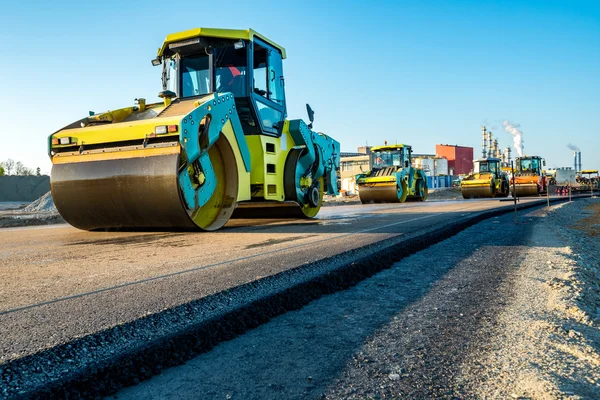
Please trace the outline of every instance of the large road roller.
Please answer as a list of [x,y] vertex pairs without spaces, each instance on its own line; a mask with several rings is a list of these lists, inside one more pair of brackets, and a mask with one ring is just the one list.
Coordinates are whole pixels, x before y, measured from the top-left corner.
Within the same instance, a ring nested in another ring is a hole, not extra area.
[[545,160],[538,156],[524,156],[516,159],[516,169],[514,175],[510,181],[510,187],[511,193],[514,197],[516,192],[516,197],[533,196],[537,196],[541,194],[545,194],[547,190],[547,182],[545,174],[541,166],[545,165]]
[[403,144],[376,146],[371,148],[370,159],[370,171],[356,176],[360,200],[363,204],[371,203],[405,202],[408,198],[422,201],[426,200],[428,193],[426,174],[420,169],[411,166],[411,146]]
[[152,64],[161,68],[162,88],[158,96],[162,101],[150,104],[140,97],[132,106],[105,112],[94,113],[68,125],[48,138],[49,154],[52,162],[51,191],[57,210],[68,223],[83,230],[132,229],[171,229],[216,230],[223,226],[236,211],[251,216],[315,217],[321,207],[324,193],[337,194],[336,172],[339,167],[339,143],[328,136],[312,130],[314,114],[307,104],[310,122],[287,119],[282,61],[287,56],[284,48],[253,30],[214,29],[198,28],[167,36]]
[[507,175],[502,171],[500,158],[490,158],[482,158],[474,161],[474,168],[472,173],[471,173],[461,181],[461,191],[463,198],[467,199],[478,198],[507,197],[509,193],[509,181]]

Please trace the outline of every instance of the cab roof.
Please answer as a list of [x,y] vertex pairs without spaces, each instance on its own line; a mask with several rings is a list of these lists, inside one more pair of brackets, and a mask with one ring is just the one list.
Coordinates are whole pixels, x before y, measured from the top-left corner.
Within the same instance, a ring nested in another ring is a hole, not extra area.
[[158,51],[158,57],[162,56],[169,44],[197,37],[209,37],[229,39],[236,39],[253,41],[255,36],[273,46],[281,51],[282,58],[286,59],[286,52],[284,48],[266,37],[251,29],[244,30],[211,28],[195,28],[192,29],[167,35],[162,46]]
[[375,146],[370,148],[371,152],[376,151],[380,151],[393,150],[401,148],[408,147],[410,148],[412,146],[405,144],[392,144],[394,145]]
[[486,157],[488,158],[483,158],[475,159],[474,162],[478,162],[493,161],[501,162],[501,159],[492,157]]

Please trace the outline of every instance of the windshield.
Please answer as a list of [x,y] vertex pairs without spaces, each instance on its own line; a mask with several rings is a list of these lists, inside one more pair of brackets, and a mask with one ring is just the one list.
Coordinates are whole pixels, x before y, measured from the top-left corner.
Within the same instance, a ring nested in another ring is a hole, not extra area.
[[233,93],[237,97],[246,97],[245,85],[246,69],[246,46],[236,50],[233,45],[215,49],[214,53],[215,73],[215,86],[218,93],[229,92]]
[[498,172],[498,162],[496,161],[484,161],[478,163],[478,170],[475,171],[475,173],[486,173],[490,172],[494,173]]
[[210,82],[209,55],[200,55],[202,56],[190,57],[186,57],[181,60],[182,97],[188,97],[208,94],[211,93]]
[[402,148],[390,151],[376,151],[371,153],[371,161],[373,168],[380,168],[394,166],[402,166],[403,152]]
[[521,170],[524,171],[530,171],[535,172],[539,170],[539,159],[521,159]]
[[211,56],[206,54],[187,56],[181,58],[181,82],[182,92],[181,97],[187,97],[205,95],[213,92],[213,86],[218,93],[231,92],[237,97],[245,97],[247,91],[245,86],[247,58],[246,60],[246,46],[236,49],[233,44],[213,49],[212,60],[214,64],[214,85],[212,85],[210,64],[211,60]]

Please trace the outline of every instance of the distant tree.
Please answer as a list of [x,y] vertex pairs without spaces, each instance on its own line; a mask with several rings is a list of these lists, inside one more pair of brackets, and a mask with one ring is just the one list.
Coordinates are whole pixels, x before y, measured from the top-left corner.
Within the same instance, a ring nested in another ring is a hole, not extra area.
[[38,167],[36,169],[36,176],[41,176],[41,169],[42,168]]
[[33,170],[25,166],[22,162],[18,161],[17,161],[15,165],[15,175],[24,176],[30,176],[34,174]]
[[15,167],[15,161],[11,159],[9,159],[5,161],[4,160],[3,165],[6,175],[10,175],[12,174]]
[[0,165],[0,176],[4,176],[5,175],[5,171],[2,165]]

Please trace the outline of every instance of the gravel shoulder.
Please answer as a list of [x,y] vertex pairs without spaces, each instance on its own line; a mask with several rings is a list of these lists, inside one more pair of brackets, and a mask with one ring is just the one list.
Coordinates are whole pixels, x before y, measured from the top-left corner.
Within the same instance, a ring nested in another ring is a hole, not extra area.
[[347,290],[323,297],[297,311],[284,314],[177,367],[165,370],[160,375],[117,393],[119,399],[181,398],[270,398],[600,398],[598,250],[598,199],[589,199],[522,214],[517,224],[507,215],[482,222],[436,245],[417,253]]
[[28,226],[47,225],[65,223],[54,206],[50,191],[43,196],[28,205],[24,204],[18,207],[12,204],[8,204],[4,206],[0,206],[0,228],[8,228]]

